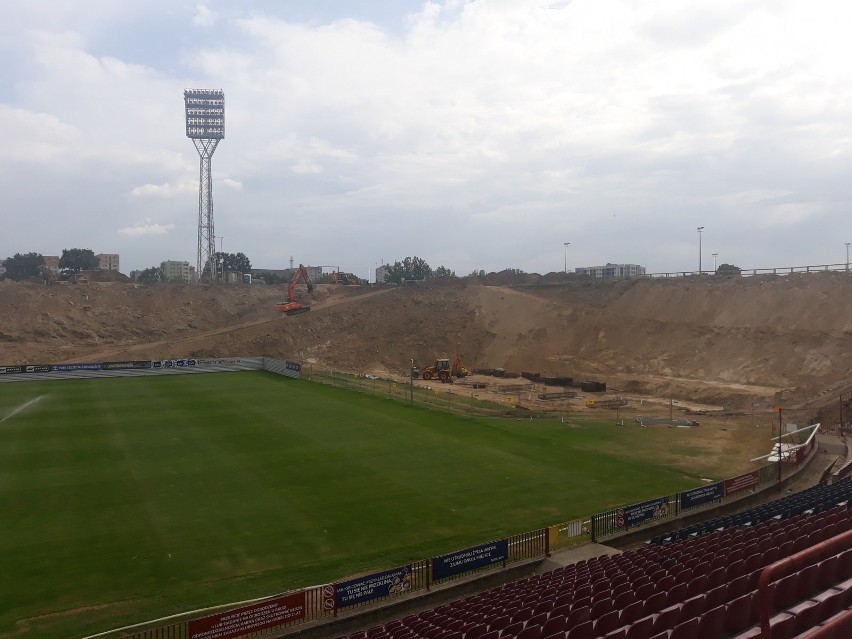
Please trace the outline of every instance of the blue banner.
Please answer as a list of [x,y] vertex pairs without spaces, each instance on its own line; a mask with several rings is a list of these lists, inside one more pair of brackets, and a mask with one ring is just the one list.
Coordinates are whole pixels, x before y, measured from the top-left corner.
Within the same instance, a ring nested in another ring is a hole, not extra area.
[[623,524],[625,527],[636,526],[643,522],[654,518],[663,517],[668,515],[668,497],[664,498],[659,498],[636,504],[620,509],[617,515],[623,515]]
[[709,485],[683,492],[680,497],[681,508],[690,508],[714,501],[722,499],[724,495],[724,482],[718,482]]
[[412,565],[406,565],[401,567],[335,584],[335,601],[337,609],[392,595],[404,593],[411,590],[412,582]]
[[438,580],[472,570],[503,562],[508,559],[508,539],[503,539],[452,553],[432,558],[432,580]]

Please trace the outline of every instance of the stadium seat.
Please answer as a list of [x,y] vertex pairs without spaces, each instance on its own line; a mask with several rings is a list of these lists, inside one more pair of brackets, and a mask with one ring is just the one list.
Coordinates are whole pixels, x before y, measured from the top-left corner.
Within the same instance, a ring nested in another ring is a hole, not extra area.
[[651,636],[654,624],[653,618],[650,615],[634,621],[627,629],[625,639],[647,639]]
[[820,589],[818,582],[819,576],[819,568],[816,564],[805,567],[799,571],[799,578],[796,585],[796,599],[799,601],[805,600]]
[[706,607],[705,605],[706,595],[700,594],[684,601],[680,611],[679,624],[691,618],[700,616],[704,611]]
[[571,628],[566,635],[566,639],[594,639],[593,625],[591,621],[586,621]]
[[697,618],[692,618],[674,627],[669,635],[669,639],[695,639],[696,634],[698,629],[699,621]]
[[596,637],[601,637],[613,630],[624,625],[620,623],[620,613],[618,610],[614,610],[605,614],[594,622],[594,633]]
[[818,564],[817,579],[817,587],[823,590],[830,588],[836,581],[837,575],[838,558],[836,555],[823,560]]
[[725,608],[726,615],[724,627],[726,631],[730,634],[738,633],[743,631],[753,624],[752,617],[752,612],[754,593],[749,593],[729,601]]
[[795,627],[795,617],[785,612],[781,612],[771,617],[770,622],[771,635],[772,639],[792,639]]
[[666,608],[654,615],[654,623],[653,632],[658,633],[664,631],[669,631],[677,625],[680,616],[681,604],[676,604],[676,605]]
[[797,600],[797,589],[799,573],[792,573],[775,582],[772,594],[772,601],[773,609],[777,611],[785,609],[794,604]]
[[719,586],[726,584],[725,575],[726,571],[725,567],[720,567],[708,572],[706,586],[708,591]]
[[523,631],[525,626],[523,622],[515,622],[508,625],[500,630],[500,638],[502,639],[506,637],[513,638],[511,637],[516,637]]
[[653,614],[657,613],[665,607],[667,598],[667,592],[656,592],[645,600],[644,610],[646,614]]
[[580,606],[582,607],[573,608],[566,619],[567,628],[571,630],[577,626],[590,621],[590,615],[591,611],[588,606]]
[[679,583],[674,586],[668,591],[666,603],[666,607],[676,604],[682,603],[686,598],[687,588],[687,584]]
[[619,619],[621,626],[626,626],[632,624],[639,619],[645,616],[644,611],[644,601],[635,601],[622,610]]
[[496,631],[501,631],[511,623],[511,617],[503,615],[492,620],[488,627],[489,631],[498,630]]
[[724,636],[725,631],[726,610],[724,604],[716,607],[706,610],[699,619],[699,623],[697,639],[717,639]]
[[614,598],[613,605],[613,609],[620,610],[635,602],[636,600],[636,595],[633,590],[629,590],[620,594]]
[[543,635],[542,634],[542,625],[528,625],[521,631],[516,635],[520,639],[541,639]]
[[533,608],[522,608],[511,615],[511,622],[514,623],[521,622],[525,622],[533,617]]
[[719,586],[707,591],[705,599],[705,610],[708,610],[724,604],[728,602],[727,593],[727,586],[723,584],[724,585]]
[[532,626],[543,626],[548,618],[548,613],[544,612],[545,613],[534,614],[530,619],[525,622],[525,627]]
[[560,632],[564,632],[568,630],[567,619],[565,616],[551,616],[542,627],[542,632],[541,634],[542,638],[546,638],[553,634]]
[[592,604],[592,611],[590,617],[592,621],[599,619],[604,615],[613,609],[613,600],[607,597],[593,603]]
[[569,603],[557,606],[550,612],[549,617],[562,616],[567,616],[570,612],[572,605]]
[[817,625],[823,620],[824,603],[812,600],[807,600],[788,608],[786,612],[794,616],[795,620],[793,634],[798,635],[803,633]]
[[635,589],[636,599],[639,600],[643,600],[643,601],[653,595],[656,591],[656,586],[652,583],[648,582],[641,585]]
[[488,627],[485,623],[480,623],[473,626],[469,629],[465,631],[464,635],[464,639],[478,639],[484,635],[488,632]]

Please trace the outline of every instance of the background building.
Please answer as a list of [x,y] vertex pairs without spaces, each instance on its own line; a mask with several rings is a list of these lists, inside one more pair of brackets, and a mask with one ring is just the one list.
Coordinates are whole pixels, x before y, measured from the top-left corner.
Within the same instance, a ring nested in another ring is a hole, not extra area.
[[195,268],[186,261],[165,261],[161,263],[160,267],[164,281],[178,281],[187,283],[194,282],[195,276]]
[[97,254],[95,257],[99,260],[98,270],[119,271],[119,254]]
[[590,277],[599,279],[610,278],[623,278],[640,277],[645,275],[645,267],[635,264],[616,264],[608,263],[604,266],[581,267],[575,268],[575,273],[586,275]]
[[390,268],[390,265],[383,265],[375,268],[375,283],[381,283],[385,282],[388,272]]

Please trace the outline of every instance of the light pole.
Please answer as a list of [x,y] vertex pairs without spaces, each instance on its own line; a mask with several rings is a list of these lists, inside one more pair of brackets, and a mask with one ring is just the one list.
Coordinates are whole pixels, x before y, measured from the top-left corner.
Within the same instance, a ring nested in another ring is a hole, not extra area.
[[567,276],[567,248],[570,244],[570,242],[565,242],[564,245],[564,252],[565,256],[564,267],[564,272]]
[[220,242],[220,249],[219,253],[221,262],[221,281],[224,283],[225,278],[224,273],[224,264],[223,241],[223,236],[219,236],[218,238]]
[[844,244],[846,248],[846,271],[849,271],[849,252],[850,242],[845,242]]
[[696,228],[699,235],[699,276],[702,272],[702,233],[705,227],[701,226]]
[[713,253],[714,263],[714,275],[717,271],[717,259],[718,253]]

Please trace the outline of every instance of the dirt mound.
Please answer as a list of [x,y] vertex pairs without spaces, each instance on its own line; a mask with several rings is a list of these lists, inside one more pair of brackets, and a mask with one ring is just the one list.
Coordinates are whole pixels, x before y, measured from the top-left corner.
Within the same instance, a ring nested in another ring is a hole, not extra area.
[[266,355],[300,360],[321,368],[360,373],[404,375],[412,358],[418,365],[460,353],[467,368],[499,368],[606,381],[611,390],[680,398],[741,407],[783,396],[803,403],[822,392],[835,396],[850,377],[852,318],[845,312],[852,297],[852,279],[841,272],[754,278],[701,277],[665,280],[598,281],[505,272],[481,278],[436,280],[413,286],[375,288],[316,286],[310,313],[289,317],[276,314],[274,304],[282,299],[282,289],[270,286],[196,286],[163,284],[148,286],[120,282],[50,285],[0,283],[0,363],[11,364],[126,358],[165,358],[240,355]]

